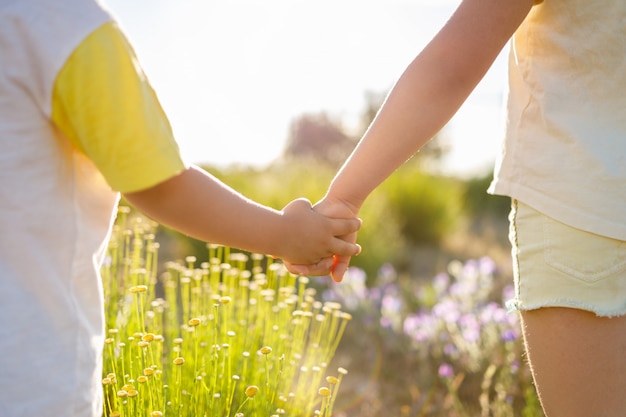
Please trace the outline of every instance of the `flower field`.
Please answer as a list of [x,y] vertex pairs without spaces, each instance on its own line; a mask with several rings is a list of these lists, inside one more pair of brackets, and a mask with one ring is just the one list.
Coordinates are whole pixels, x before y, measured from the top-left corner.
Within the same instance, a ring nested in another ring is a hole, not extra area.
[[[367,288],[365,273],[357,268],[351,268],[343,284],[327,289],[323,295],[325,299],[342,303],[354,317],[353,329],[358,325],[361,342],[354,341],[355,334],[347,332],[339,356],[353,357],[349,368],[356,370],[350,375],[361,384],[347,388],[338,400],[338,410],[344,410],[346,416],[391,416],[518,417],[539,417],[543,415],[524,356],[518,315],[505,309],[504,302],[512,297],[511,285],[503,285],[494,262],[489,257],[465,262],[452,261],[446,269],[431,280],[418,282],[400,277],[391,265],[384,265],[378,274],[376,286]],[[356,362],[373,364],[357,368]]]
[[288,273],[280,263],[259,255],[236,253],[219,246],[208,246],[206,263],[190,257],[176,263],[159,260],[159,243],[154,240],[155,225],[144,219],[127,219],[128,211],[122,209],[111,242],[106,263],[102,269],[107,316],[103,382],[105,416],[268,416],[301,416],[372,417],[377,416],[538,417],[542,415],[524,356],[517,313],[506,312],[505,301],[513,295],[509,277],[502,277],[496,264],[488,257],[453,262],[430,279],[416,278],[385,263],[374,278],[352,266],[342,284],[332,284],[329,279],[298,277]]
[[209,246],[209,261],[195,266],[195,259],[190,257],[182,263],[165,262],[165,270],[159,273],[158,243],[154,241],[154,225],[140,218],[134,219],[129,229],[125,229],[127,210],[122,209],[109,246],[107,261],[101,270],[105,292],[107,337],[105,341],[103,363],[104,416],[236,416],[331,416],[340,385],[347,371],[340,367],[333,369],[328,367],[351,316],[338,303],[317,301],[315,290],[308,287],[308,278],[290,275],[282,265],[262,256],[233,253],[226,247]]

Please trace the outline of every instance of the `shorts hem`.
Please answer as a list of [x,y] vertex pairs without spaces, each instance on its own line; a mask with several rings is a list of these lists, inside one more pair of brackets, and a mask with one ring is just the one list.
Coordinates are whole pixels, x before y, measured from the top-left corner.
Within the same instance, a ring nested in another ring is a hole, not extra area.
[[506,305],[508,312],[518,312],[534,310],[541,308],[554,307],[561,307],[577,309],[587,311],[595,314],[596,316],[610,318],[626,315],[626,306],[621,308],[611,309],[605,309],[589,304],[570,299],[561,299],[547,300],[541,303],[537,303],[530,305],[524,303],[518,299],[511,299],[506,302]]

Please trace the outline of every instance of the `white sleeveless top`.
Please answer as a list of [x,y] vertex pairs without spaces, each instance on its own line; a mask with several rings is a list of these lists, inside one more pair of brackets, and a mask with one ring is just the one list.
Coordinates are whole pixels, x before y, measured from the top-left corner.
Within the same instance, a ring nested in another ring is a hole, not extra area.
[[491,193],[511,196],[562,222],[586,231],[626,241],[626,0],[591,1],[585,0],[546,0],[533,8],[512,39],[509,67],[509,90],[505,142],[497,162]]
[[96,417],[102,414],[100,362],[103,342],[102,291],[96,271],[104,250],[118,197],[87,158],[73,150],[65,138],[56,133],[50,120],[52,89],[56,75],[71,53],[87,34],[112,18],[93,0],[0,0],[0,149],[0,417],[16,417],[40,415],[78,417]]

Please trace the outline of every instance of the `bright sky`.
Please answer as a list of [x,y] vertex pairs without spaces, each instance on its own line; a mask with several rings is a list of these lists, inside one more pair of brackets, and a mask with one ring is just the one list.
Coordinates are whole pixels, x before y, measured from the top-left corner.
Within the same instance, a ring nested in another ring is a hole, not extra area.
[[[126,31],[170,119],[184,155],[194,162],[221,165],[236,163],[263,166],[280,155],[284,148],[290,122],[303,113],[325,112],[341,118],[348,127],[352,126],[365,105],[365,91],[386,92],[407,65],[445,22],[460,1],[456,0],[247,0],[105,0]],[[452,122],[448,132],[454,145],[446,167],[453,173],[485,172],[493,162],[498,146],[503,86],[505,82],[505,61],[503,53],[492,69]]]

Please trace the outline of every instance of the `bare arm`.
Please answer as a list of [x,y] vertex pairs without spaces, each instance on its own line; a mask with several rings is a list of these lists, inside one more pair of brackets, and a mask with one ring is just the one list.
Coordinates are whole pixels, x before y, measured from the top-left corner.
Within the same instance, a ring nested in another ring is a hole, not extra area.
[[356,148],[333,181],[329,191],[329,197],[337,198],[358,209],[367,196],[398,167],[414,154],[448,122],[482,78],[509,39],[533,6],[533,0],[464,0],[445,26],[407,68],[394,86],[373,122]]
[[[328,215],[356,215],[367,196],[401,165],[413,155],[449,121],[486,73],[497,56],[531,9],[534,0],[463,0],[449,21],[425,48],[409,65],[393,87],[372,123],[355,149],[332,182],[324,199],[315,205],[315,210]],[[333,273],[335,281],[341,281],[350,257],[340,257]],[[303,273],[314,273],[315,267],[294,266]],[[356,233],[349,238],[354,241]]]
[[192,167],[177,176],[146,190],[124,194],[129,202],[149,216],[166,225],[195,238],[255,252],[273,255],[295,263],[315,263],[334,254],[355,255],[361,250],[358,246],[335,237],[356,231],[361,226],[358,219],[329,219],[314,211],[307,200],[296,200],[280,211],[261,205],[242,196],[206,172],[196,167]]

